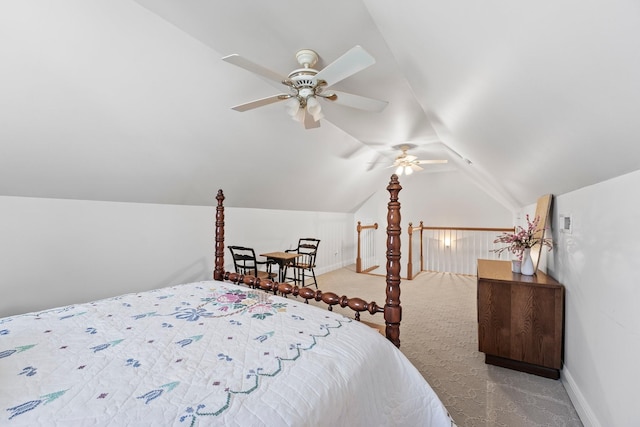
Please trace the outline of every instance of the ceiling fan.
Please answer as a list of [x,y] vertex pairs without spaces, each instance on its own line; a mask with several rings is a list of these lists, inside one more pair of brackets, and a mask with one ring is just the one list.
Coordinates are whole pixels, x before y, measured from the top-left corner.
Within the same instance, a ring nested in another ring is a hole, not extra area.
[[251,61],[236,54],[223,57],[224,61],[240,67],[287,87],[289,93],[282,93],[235,106],[231,109],[242,112],[281,101],[285,101],[287,111],[293,119],[302,123],[306,129],[315,128],[320,126],[319,120],[323,118],[322,109],[318,99],[330,101],[350,107],[375,112],[383,111],[388,102],[333,90],[326,90],[331,86],[374,64],[376,60],[360,46],[355,46],[326,67],[319,71],[313,68],[318,60],[318,54],[311,49],[302,49],[296,53],[296,59],[302,68],[296,69],[289,73],[286,77]]
[[448,160],[420,160],[414,155],[407,154],[407,152],[410,148],[414,148],[414,146],[408,145],[401,145],[397,148],[401,150],[401,154],[397,156],[393,164],[389,168],[396,168],[395,174],[399,176],[404,172],[404,174],[409,175],[415,172],[425,169],[419,165],[424,164],[443,164],[448,163]]

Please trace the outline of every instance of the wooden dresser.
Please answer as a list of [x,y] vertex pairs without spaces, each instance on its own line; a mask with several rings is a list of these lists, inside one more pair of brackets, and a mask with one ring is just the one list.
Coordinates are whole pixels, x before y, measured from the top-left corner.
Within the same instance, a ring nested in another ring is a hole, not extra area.
[[563,360],[564,299],[564,287],[552,278],[539,271],[533,277],[511,272],[511,265],[510,261],[478,260],[477,282],[478,328],[479,351],[484,352],[486,363],[530,373],[558,380]]

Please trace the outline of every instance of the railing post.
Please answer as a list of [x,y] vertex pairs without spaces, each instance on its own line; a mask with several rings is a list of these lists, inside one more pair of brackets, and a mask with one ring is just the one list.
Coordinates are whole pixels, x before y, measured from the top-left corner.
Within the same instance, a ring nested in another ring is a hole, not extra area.
[[408,242],[408,252],[407,273],[407,277],[408,281],[413,279],[412,268],[413,263],[412,262],[412,237],[413,229],[412,222],[410,222],[408,228],[408,233],[409,237]]
[[361,223],[362,222],[358,221],[357,226],[357,251],[356,266],[356,270],[357,274],[362,272],[361,257],[361,229],[362,231]]
[[424,271],[424,245],[423,236],[424,230],[423,221],[420,221],[420,272]]

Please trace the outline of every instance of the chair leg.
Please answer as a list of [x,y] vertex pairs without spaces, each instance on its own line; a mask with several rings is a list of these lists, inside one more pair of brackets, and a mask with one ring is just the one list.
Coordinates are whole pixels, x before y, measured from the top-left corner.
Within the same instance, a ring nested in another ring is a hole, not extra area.
[[283,279],[283,283],[290,282],[289,278],[293,280],[294,285],[297,285],[299,280],[298,277],[298,270],[295,266],[291,266],[291,267],[293,271],[293,277],[288,277],[287,275],[289,266],[288,265],[284,267],[284,273],[282,277]]

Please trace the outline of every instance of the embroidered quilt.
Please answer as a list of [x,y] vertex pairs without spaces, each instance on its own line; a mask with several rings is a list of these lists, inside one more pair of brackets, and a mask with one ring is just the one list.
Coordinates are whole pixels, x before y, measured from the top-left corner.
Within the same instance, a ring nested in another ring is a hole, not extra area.
[[15,426],[147,426],[196,426],[213,425],[236,426],[264,426],[411,425],[452,426],[447,412],[428,384],[397,348],[371,328],[338,314],[311,306],[296,298],[285,298],[223,282],[209,281],[181,285],[0,319],[0,425]]

